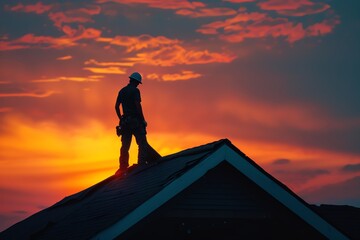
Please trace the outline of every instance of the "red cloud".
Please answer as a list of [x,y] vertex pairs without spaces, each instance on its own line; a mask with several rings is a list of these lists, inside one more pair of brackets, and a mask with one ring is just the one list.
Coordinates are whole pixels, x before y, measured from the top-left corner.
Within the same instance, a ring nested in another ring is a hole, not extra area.
[[317,23],[312,25],[307,28],[307,34],[310,36],[316,36],[328,34],[332,32],[335,26],[339,24],[341,20],[337,19],[333,19],[335,20],[325,20],[320,23]]
[[196,10],[186,9],[181,9],[175,12],[177,13],[175,14],[187,16],[194,18],[203,17],[209,17],[224,16],[235,15],[237,12],[234,10],[230,8],[201,8]]
[[318,2],[315,3],[309,0],[269,0],[262,2],[258,3],[258,5],[261,9],[266,10],[270,10],[275,11],[280,14],[290,16],[302,16],[314,14],[322,12],[330,8],[331,7],[327,4]]
[[165,0],[167,1],[159,0],[98,0],[95,2],[100,3],[113,2],[115,3],[131,5],[134,4],[145,4],[149,6],[149,7],[163,9],[185,9],[183,8],[190,9],[194,9],[200,7],[205,7],[205,4],[201,2],[195,2],[197,1],[192,2],[185,0]]
[[62,27],[64,23],[73,23],[75,22],[80,23],[93,22],[92,18],[91,20],[92,15],[96,15],[100,13],[102,9],[98,6],[87,6],[89,7],[76,9],[69,10],[62,12],[52,12],[48,14],[49,18],[53,21],[55,26],[59,28],[61,28]]
[[284,37],[290,43],[292,43],[309,36],[317,36],[321,34],[327,34],[333,31],[333,29],[339,22],[339,20],[324,20],[323,22],[312,25],[307,28],[304,28],[303,24],[292,22],[286,18],[275,18],[263,13],[254,12],[252,13],[240,13],[234,17],[223,21],[218,21],[204,25],[196,31],[206,34],[220,34],[220,38],[221,38],[229,42],[241,42],[247,39],[251,39],[273,37],[273,38]]
[[92,39],[99,38],[101,35],[101,31],[93,28],[84,28],[82,25],[78,26],[78,29],[74,29],[69,26],[64,26],[62,29],[65,34],[73,41],[78,41],[82,39]]
[[28,12],[28,13],[33,12],[34,12],[37,14],[41,14],[50,10],[53,7],[50,5],[45,5],[40,2],[35,3],[37,4],[22,5],[24,4],[20,3],[18,5],[11,7],[6,7],[11,11]]
[[227,19],[224,21],[218,21],[214,22],[204,25],[199,29],[197,31],[202,33],[205,34],[217,34],[219,29],[229,30],[237,25],[234,25],[243,22],[253,22],[260,21],[266,18],[267,16],[268,15],[261,13],[255,12],[253,13],[241,13],[237,15],[234,17]]
[[62,23],[67,23],[78,22],[83,23],[91,21],[92,20],[88,18],[90,17],[78,16],[68,16],[63,12],[58,12],[54,13],[49,13],[49,19],[53,21],[55,26],[59,28],[64,24]]
[[230,42],[241,42],[246,39],[250,39],[271,37],[275,38],[280,37],[285,37],[288,42],[292,43],[301,39],[305,37],[305,31],[301,23],[295,24],[285,19],[277,19],[267,18],[266,20],[255,24],[250,24],[245,26],[241,25],[237,25],[227,28],[230,32],[223,35],[221,37],[226,40]]

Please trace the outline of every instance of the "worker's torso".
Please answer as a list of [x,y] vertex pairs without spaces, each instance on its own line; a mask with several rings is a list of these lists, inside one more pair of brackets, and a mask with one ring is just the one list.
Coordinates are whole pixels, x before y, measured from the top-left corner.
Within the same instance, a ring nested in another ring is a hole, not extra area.
[[141,102],[140,92],[138,88],[130,84],[128,84],[128,85],[120,90],[119,95],[120,101],[122,104],[123,111],[125,116],[131,116],[136,117],[139,115],[138,110],[136,106],[136,102]]

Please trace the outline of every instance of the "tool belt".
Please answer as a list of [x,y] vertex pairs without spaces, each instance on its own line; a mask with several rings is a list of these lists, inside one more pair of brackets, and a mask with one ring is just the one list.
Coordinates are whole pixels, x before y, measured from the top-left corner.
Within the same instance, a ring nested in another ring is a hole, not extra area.
[[117,136],[123,135],[124,131],[129,131],[133,132],[140,128],[142,126],[142,122],[138,117],[132,116],[125,116],[121,118],[120,123],[117,127],[116,125],[116,132]]

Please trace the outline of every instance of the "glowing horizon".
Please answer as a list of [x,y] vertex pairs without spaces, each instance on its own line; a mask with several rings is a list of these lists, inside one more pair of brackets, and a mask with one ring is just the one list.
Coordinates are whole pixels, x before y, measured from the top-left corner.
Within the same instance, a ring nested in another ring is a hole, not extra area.
[[[360,35],[353,29],[358,29],[359,17],[352,4],[307,0],[226,0],[214,2],[179,0],[160,1],[134,0],[50,1],[15,1],[1,3],[0,55],[0,231],[20,220],[68,196],[92,185],[115,173],[118,167],[120,141],[115,134],[116,116],[114,106],[118,91],[127,84],[129,74],[136,70],[144,76],[144,84],[139,86],[145,117],[148,123],[148,141],[162,156],[221,139],[226,138],[263,168],[310,203],[348,204],[360,207],[360,147],[359,78],[360,74],[358,50]],[[134,138],[130,154],[130,164],[136,163],[137,147]]]

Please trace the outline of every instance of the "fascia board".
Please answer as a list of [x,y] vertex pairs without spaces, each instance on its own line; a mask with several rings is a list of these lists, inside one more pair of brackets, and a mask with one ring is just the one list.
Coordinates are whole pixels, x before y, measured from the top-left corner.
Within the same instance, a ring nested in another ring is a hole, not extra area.
[[281,186],[260,171],[252,164],[237,153],[234,150],[227,146],[225,150],[225,157],[226,161],[237,169],[251,180],[260,187],[267,192],[290,210],[301,218],[310,225],[312,226],[329,239],[344,240],[348,238],[334,227],[305,205]]
[[305,205],[281,186],[260,171],[252,164],[227,145],[223,145],[217,150],[188,171],[173,181],[160,191],[117,222],[99,233],[91,239],[96,240],[113,239],[120,235],[144,218],[153,212],[165,203],[185,189],[223,161],[227,162],[276,199],[287,208],[321,233],[329,239],[344,240],[348,238]]
[[93,237],[92,239],[95,240],[113,239],[120,235],[134,225],[147,216],[153,212],[165,203],[185,189],[200,178],[206,174],[206,172],[215,167],[223,161],[225,160],[225,156],[227,145],[222,146],[185,173],[173,181],[160,191],[117,222],[106,229],[105,229]]

